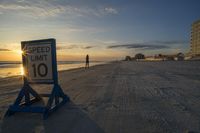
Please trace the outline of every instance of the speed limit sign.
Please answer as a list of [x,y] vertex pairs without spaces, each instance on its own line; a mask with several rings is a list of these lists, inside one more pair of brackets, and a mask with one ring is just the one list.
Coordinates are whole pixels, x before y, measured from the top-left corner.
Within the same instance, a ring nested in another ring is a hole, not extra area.
[[[9,106],[9,107],[5,115],[5,116],[9,116],[15,113],[16,112],[26,112],[39,113],[43,113],[43,118],[46,119],[49,115],[50,113],[55,111],[56,110],[61,106],[70,101],[70,98],[65,94],[64,93],[58,82],[57,70],[56,49],[56,40],[54,39],[45,39],[43,40],[25,41],[21,42],[22,54],[22,58],[24,73],[23,77],[24,81],[24,84],[19,93],[13,105]],[[53,86],[52,90],[50,94],[39,94],[28,84],[53,84]],[[48,101],[46,105],[47,106],[30,106],[34,103],[41,100],[42,98],[43,97],[48,97]]]
[[57,73],[56,56],[55,39],[44,39],[46,40],[27,41],[21,42],[22,45],[23,57],[24,76],[26,79],[28,83],[54,83],[55,80],[57,80]]

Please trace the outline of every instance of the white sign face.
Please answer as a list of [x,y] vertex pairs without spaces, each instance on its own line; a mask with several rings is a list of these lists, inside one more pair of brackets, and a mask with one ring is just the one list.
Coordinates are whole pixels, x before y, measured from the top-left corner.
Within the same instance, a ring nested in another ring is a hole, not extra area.
[[25,54],[26,63],[25,74],[29,82],[49,82],[53,81],[52,61],[52,52],[51,43],[46,42],[44,43],[38,44],[36,45],[32,44],[28,45],[30,44],[25,45],[25,50],[24,48]]

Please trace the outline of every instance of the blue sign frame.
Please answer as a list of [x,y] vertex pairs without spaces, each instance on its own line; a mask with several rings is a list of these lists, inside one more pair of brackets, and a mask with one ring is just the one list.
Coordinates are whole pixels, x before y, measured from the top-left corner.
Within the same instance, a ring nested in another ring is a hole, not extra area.
[[[65,94],[64,93],[58,83],[57,63],[56,54],[56,40],[54,39],[46,39],[42,40],[24,41],[21,42],[22,50],[24,50],[26,45],[34,45],[34,46],[38,45],[45,44],[45,42],[50,42],[51,46],[52,62],[52,68],[53,78],[51,82],[43,81],[42,82],[38,81],[29,81],[26,76],[26,75],[23,76],[24,82],[24,84],[18,95],[18,96],[15,101],[14,104],[9,107],[5,115],[5,116],[9,116],[14,114],[16,112],[28,112],[39,113],[43,113],[43,118],[46,119],[49,115],[49,114],[57,109],[61,106],[70,101],[70,98]],[[29,85],[32,84],[53,84],[53,88],[51,92],[51,94],[39,94]],[[33,106],[35,107],[29,106],[36,102],[42,100],[42,97],[49,97],[47,105],[43,107],[39,106]],[[26,70],[27,67],[27,59],[26,54],[22,54],[22,58],[23,66]]]

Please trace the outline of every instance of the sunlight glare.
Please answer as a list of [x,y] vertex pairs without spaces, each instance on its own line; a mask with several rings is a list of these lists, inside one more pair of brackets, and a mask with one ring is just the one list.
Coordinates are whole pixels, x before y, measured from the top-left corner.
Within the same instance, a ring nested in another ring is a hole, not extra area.
[[20,74],[23,75],[24,75],[24,69],[22,65],[21,64],[20,70]]
[[18,51],[19,54],[23,54],[24,52],[21,50]]
[[25,51],[19,50],[14,50],[14,52],[20,55],[22,55],[24,52]]

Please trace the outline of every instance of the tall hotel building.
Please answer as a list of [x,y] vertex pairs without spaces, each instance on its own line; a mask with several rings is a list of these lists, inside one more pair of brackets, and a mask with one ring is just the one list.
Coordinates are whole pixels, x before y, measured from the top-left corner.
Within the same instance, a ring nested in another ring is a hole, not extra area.
[[190,52],[192,56],[200,56],[200,20],[197,20],[199,21],[195,21],[192,25],[191,38],[191,51]]

